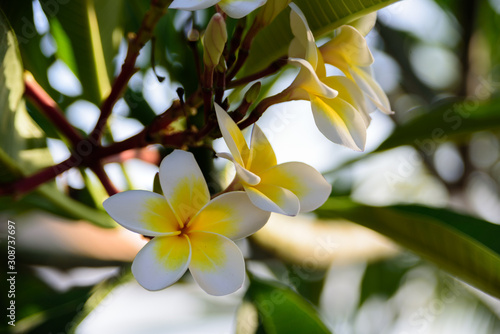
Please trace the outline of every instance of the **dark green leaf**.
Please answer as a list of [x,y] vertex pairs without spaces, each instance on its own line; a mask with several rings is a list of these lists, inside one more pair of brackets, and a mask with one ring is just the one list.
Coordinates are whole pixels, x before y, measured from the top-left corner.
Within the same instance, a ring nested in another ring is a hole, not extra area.
[[494,296],[500,297],[500,245],[498,241],[500,237],[500,226],[475,218],[450,211],[445,209],[431,208],[414,205],[405,205],[385,207],[373,207],[355,203],[348,199],[336,198],[330,198],[317,212],[321,218],[343,218],[372,229],[391,238],[403,246],[430,260],[448,272]]
[[267,334],[282,333],[331,333],[321,320],[315,308],[307,301],[288,287],[274,281],[270,281],[252,277],[249,289],[246,292],[245,299],[251,302],[257,309],[262,327]]

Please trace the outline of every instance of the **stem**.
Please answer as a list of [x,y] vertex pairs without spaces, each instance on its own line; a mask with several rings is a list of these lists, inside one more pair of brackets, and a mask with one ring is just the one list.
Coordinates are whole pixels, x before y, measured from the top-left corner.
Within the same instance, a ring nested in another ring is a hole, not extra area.
[[25,90],[24,94],[57,128],[71,143],[74,148],[83,138],[67,120],[62,111],[57,104],[36,81],[34,77],[29,72],[25,72],[24,75]]
[[203,82],[202,85],[202,90],[204,109],[204,121],[206,125],[209,121],[209,118],[212,107],[211,109],[212,90],[214,71],[214,67],[208,66],[205,67]]
[[154,29],[158,21],[165,13],[167,7],[171,1],[165,0],[152,0],[150,9],[145,15],[140,28],[137,34],[129,34],[129,45],[126,57],[120,73],[113,83],[112,89],[108,97],[103,103],[101,107],[101,113],[97,123],[94,129],[90,135],[91,138],[95,138],[96,142],[99,142],[108,119],[111,114],[113,107],[124,91],[131,77],[136,73],[135,62],[143,46],[152,38]]
[[36,173],[7,185],[3,185],[0,189],[0,196],[11,194],[20,194],[25,193],[34,189],[46,182],[54,178],[58,175],[68,170],[73,167],[79,166],[82,161],[75,161],[72,156],[64,161],[58,164],[43,169]]
[[285,59],[279,59],[271,64],[266,68],[258,72],[240,79],[234,80],[226,84],[228,89],[243,85],[262,78],[269,75],[273,74],[277,72],[284,66],[288,63]]
[[254,38],[261,28],[261,25],[257,24],[257,21],[254,21],[250,29],[246,35],[239,50],[237,59],[233,67],[229,71],[226,76],[226,80],[231,81],[234,77],[242,67],[246,61],[248,57],[250,48]]
[[109,178],[100,162],[97,162],[97,163],[91,166],[90,167],[90,168],[95,174],[98,178],[104,187],[109,196],[111,196],[119,192],[115,186],[113,184]]
[[276,95],[268,97],[260,101],[258,105],[254,108],[248,117],[240,123],[238,125],[241,130],[247,127],[256,122],[269,107],[275,104],[287,101],[289,101],[289,92],[290,91],[286,90]]
[[227,67],[230,68],[234,63],[236,59],[236,53],[241,44],[241,41],[242,37],[246,24],[246,17],[243,17],[243,18],[239,20],[234,32],[231,40],[230,45],[229,51],[227,55]]

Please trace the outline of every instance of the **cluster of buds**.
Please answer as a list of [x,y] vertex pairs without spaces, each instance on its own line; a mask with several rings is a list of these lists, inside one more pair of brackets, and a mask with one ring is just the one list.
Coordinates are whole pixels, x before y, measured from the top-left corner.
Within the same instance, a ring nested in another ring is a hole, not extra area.
[[[339,27],[330,41],[318,48],[305,16],[297,5],[285,0],[214,0],[208,1],[174,0],[169,7],[193,11],[216,5],[219,12],[212,16],[202,38],[204,73],[200,80],[205,117],[204,132],[222,135],[230,151],[216,155],[232,162],[236,171],[235,179],[223,192],[211,195],[200,169],[190,152],[176,150],[165,158],[159,167],[160,193],[138,190],[127,191],[114,195],[104,202],[105,210],[121,225],[133,231],[153,238],[138,254],[132,266],[133,274],[141,285],[150,290],[162,289],[176,282],[188,269],[198,284],[209,294],[224,295],[236,291],[244,283],[245,271],[243,255],[233,241],[249,236],[264,226],[272,212],[291,216],[315,210],[324,203],[330,194],[331,187],[321,174],[309,165],[297,162],[278,163],[274,151],[262,130],[254,124],[249,146],[240,129],[254,123],[269,106],[293,100],[309,100],[318,129],[331,141],[359,151],[364,149],[371,112],[378,108],[390,114],[390,107],[386,96],[371,75],[369,67],[374,61],[362,33],[348,25]],[[265,71],[246,80],[239,78],[232,80],[245,61],[245,52],[240,52],[236,61],[226,65],[228,38],[225,17],[240,18],[261,7],[241,46],[246,48],[260,29],[269,24],[289,5],[290,9],[290,24],[294,37],[289,46],[287,63],[300,68],[292,84],[279,94],[258,101],[260,83],[254,84],[245,94],[238,110],[228,113],[229,103],[222,99],[225,87],[242,86],[270,75]],[[325,63],[337,67],[345,76],[328,76]],[[222,78],[222,91],[214,92],[214,73]],[[371,15],[362,22],[362,27],[373,26],[375,16]],[[248,109],[251,113],[245,118]]]

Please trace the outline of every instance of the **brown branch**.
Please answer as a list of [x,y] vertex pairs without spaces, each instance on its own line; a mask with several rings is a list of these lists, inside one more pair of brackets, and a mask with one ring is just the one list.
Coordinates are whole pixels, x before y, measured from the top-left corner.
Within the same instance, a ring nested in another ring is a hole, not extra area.
[[98,162],[88,167],[95,173],[95,174],[98,178],[105,189],[109,196],[111,196],[119,192],[112,182],[109,178],[103,167],[100,162]]
[[234,80],[227,83],[227,87],[228,89],[243,85],[262,78],[266,76],[271,75],[277,72],[284,66],[288,63],[286,59],[279,59],[274,62],[266,68],[258,72],[240,79]]
[[111,114],[113,107],[124,91],[130,79],[136,72],[135,63],[140,51],[147,42],[152,38],[154,29],[158,21],[165,13],[167,7],[171,1],[165,0],[152,0],[150,9],[145,15],[140,28],[137,34],[129,34],[129,45],[126,57],[120,73],[113,83],[112,89],[109,95],[103,103],[101,107],[101,113],[94,129],[89,136],[99,142],[108,119]]
[[242,68],[248,57],[250,48],[253,41],[256,35],[260,30],[262,26],[257,23],[255,20],[251,27],[245,36],[240,48],[238,54],[236,61],[232,67],[229,71],[226,76],[226,80],[228,81],[232,80],[241,68]]
[[24,94],[56,127],[71,143],[73,147],[76,147],[77,145],[83,138],[68,121],[65,117],[62,111],[57,104],[36,81],[34,77],[29,72],[25,72],[24,75],[25,90]]

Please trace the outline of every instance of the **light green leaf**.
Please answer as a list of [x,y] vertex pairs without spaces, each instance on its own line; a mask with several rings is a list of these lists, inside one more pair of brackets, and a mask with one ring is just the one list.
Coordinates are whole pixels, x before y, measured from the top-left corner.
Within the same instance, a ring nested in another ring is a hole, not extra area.
[[83,86],[83,97],[92,102],[99,105],[110,91],[111,87],[110,83],[114,68],[112,61],[115,55],[120,41],[123,36],[120,26],[121,2],[114,0],[104,0],[100,1],[88,0],[76,0],[61,4],[46,0],[41,0],[42,7],[49,19],[52,33],[58,48],[58,55],[77,76]]
[[414,205],[404,205],[385,207],[373,207],[359,204],[343,198],[330,198],[321,208],[316,211],[321,218],[343,218],[372,229],[391,238],[403,246],[431,261],[451,274],[480,289],[496,297],[500,297],[500,241],[500,226],[482,220],[443,209],[425,207]]
[[[396,2],[396,0],[346,0],[342,1],[334,0],[295,0],[294,3],[296,3],[304,13],[307,19],[309,25],[316,39],[320,38],[329,33],[341,25],[346,24],[363,16],[377,10]],[[293,36],[290,28],[289,9],[285,9],[271,24],[258,33],[252,45],[247,63],[243,71],[245,74],[256,72],[268,66],[278,58],[287,54],[289,44],[293,38]]]
[[278,282],[260,279],[252,276],[250,285],[244,298],[255,306],[258,312],[260,321],[265,333],[269,334],[292,333],[314,333],[318,334],[331,332],[324,324],[321,320],[315,308],[306,300],[288,287]]

